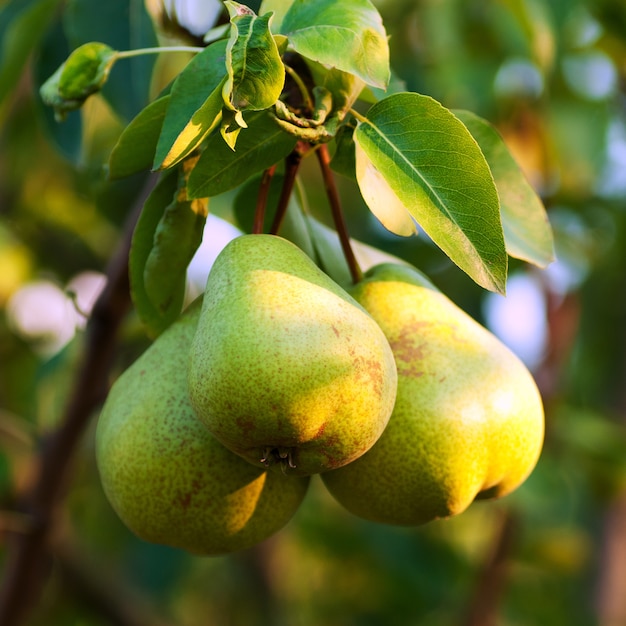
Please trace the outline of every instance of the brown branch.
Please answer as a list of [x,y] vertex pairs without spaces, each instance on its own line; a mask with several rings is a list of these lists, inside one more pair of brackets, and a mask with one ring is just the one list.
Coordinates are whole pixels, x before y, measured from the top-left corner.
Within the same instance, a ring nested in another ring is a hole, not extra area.
[[516,530],[516,520],[510,512],[506,511],[502,515],[499,528],[493,542],[491,551],[480,575],[465,618],[462,622],[464,626],[496,626],[500,601],[507,581],[507,571],[508,559],[515,540]]
[[83,357],[65,413],[58,428],[42,440],[33,483],[19,499],[17,512],[30,517],[33,524],[23,532],[7,533],[8,549],[3,581],[0,590],[0,625],[15,626],[25,619],[28,612],[37,602],[50,565],[48,542],[54,527],[55,510],[61,499],[75,449],[93,412],[105,398],[108,390],[108,379],[115,353],[117,331],[130,305],[128,274],[128,256],[134,224],[149,190],[146,189],[127,224],[123,241],[108,267],[106,286],[95,304],[86,329]]
[[281,193],[275,215],[269,232],[273,235],[278,233],[287,210],[289,202],[294,186],[296,178],[303,156],[302,152],[296,148],[288,156],[285,161],[285,173]]
[[316,151],[317,157],[320,165],[321,171],[335,226],[338,233],[343,252],[347,262],[353,282],[356,284],[362,279],[362,273],[353,251],[350,241],[338,191],[336,185],[333,173],[330,167],[330,157],[327,146],[322,143]]
[[273,178],[276,168],[275,164],[264,171],[259,188],[252,231],[255,234],[260,234],[264,232],[264,222],[268,196],[271,182]]

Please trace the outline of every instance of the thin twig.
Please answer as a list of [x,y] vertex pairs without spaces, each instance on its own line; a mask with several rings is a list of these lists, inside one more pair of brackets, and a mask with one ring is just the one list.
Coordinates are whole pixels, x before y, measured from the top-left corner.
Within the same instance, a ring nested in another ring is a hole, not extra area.
[[84,353],[72,393],[59,427],[42,440],[33,483],[19,499],[17,512],[30,517],[33,523],[27,532],[7,533],[8,548],[3,580],[0,589],[0,625],[5,626],[16,626],[24,620],[30,609],[37,604],[50,564],[48,542],[54,526],[55,510],[61,499],[64,486],[69,477],[69,469],[78,443],[92,414],[106,396],[108,389],[108,378],[115,354],[117,331],[130,305],[128,274],[128,255],[134,225],[149,189],[146,189],[127,223],[123,241],[109,265],[106,286],[96,302],[86,328]]
[[276,235],[279,231],[286,213],[291,195],[293,190],[296,178],[302,159],[302,152],[295,148],[285,160],[285,171],[281,193],[275,215],[269,232]]
[[323,179],[335,226],[338,233],[343,252],[350,270],[351,277],[354,284],[358,283],[362,278],[362,272],[354,253],[350,241],[338,191],[336,185],[333,173],[330,167],[330,156],[326,145],[322,143],[316,151],[322,174]]
[[276,169],[276,165],[274,165],[264,171],[259,188],[253,224],[252,233],[256,234],[260,234],[264,232],[264,222],[268,196],[271,183]]

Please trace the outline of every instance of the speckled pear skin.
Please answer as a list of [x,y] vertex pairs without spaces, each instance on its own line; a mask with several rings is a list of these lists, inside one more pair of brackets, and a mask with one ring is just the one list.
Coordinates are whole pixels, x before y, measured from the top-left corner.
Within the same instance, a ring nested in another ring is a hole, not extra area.
[[543,445],[544,419],[542,402],[533,378],[523,363],[493,335],[460,309],[413,268],[384,263],[372,269],[350,292],[375,318],[387,336],[394,352],[398,370],[398,392],[395,408],[386,430],[372,449],[350,465],[323,475],[323,481],[332,495],[349,511],[368,520],[397,525],[416,525],[462,513],[476,498],[497,498],[509,493],[521,484],[534,468]]
[[162,334],[134,364],[122,374],[112,387],[98,422],[96,434],[96,454],[103,488],[114,509],[122,520],[136,535],[147,541],[181,548],[195,554],[212,555],[229,553],[249,547],[271,536],[287,523],[300,505],[308,486],[308,478],[285,476],[254,467],[222,446],[197,419],[188,400],[186,381],[188,353],[201,308],[195,303],[191,309]]
[[189,386],[191,401],[200,419],[225,446],[257,466],[269,465],[281,473],[309,475],[344,465],[366,452],[380,436],[388,422],[395,401],[397,376],[393,354],[385,336],[372,317],[295,245],[276,235],[244,235],[230,242],[219,254],[208,278],[200,320],[190,354]]

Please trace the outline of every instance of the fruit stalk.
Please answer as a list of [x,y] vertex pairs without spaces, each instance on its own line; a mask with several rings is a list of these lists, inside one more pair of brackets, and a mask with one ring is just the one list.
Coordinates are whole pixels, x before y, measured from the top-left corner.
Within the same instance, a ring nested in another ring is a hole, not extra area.
[[271,182],[275,172],[276,166],[274,165],[264,171],[259,188],[252,231],[253,234],[260,234],[264,232],[264,221],[268,195]]
[[320,145],[316,152],[332,214],[335,225],[340,241],[344,255],[348,264],[353,283],[356,284],[361,280],[363,275],[351,245],[347,227],[333,173],[330,167],[330,156],[326,145]]
[[285,172],[282,189],[277,208],[272,225],[269,232],[274,235],[278,234],[283,220],[286,213],[297,175],[302,159],[302,152],[297,146],[285,160]]

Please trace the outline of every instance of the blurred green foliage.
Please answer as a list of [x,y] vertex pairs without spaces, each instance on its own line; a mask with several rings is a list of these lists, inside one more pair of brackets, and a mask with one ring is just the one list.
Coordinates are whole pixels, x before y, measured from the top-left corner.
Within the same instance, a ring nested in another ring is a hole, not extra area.
[[[617,624],[614,603],[606,590],[626,581],[612,579],[611,558],[626,561],[626,554],[610,556],[621,537],[610,522],[626,492],[626,118],[626,5],[620,0],[378,0],[390,39],[392,67],[408,89],[433,96],[449,108],[466,108],[494,122],[547,206],[556,234],[558,266],[540,274],[549,329],[543,359],[534,371],[546,401],[547,435],[544,453],[532,477],[514,494],[497,503],[480,502],[460,517],[413,529],[390,528],[359,521],[337,507],[316,481],[302,509],[284,531],[256,549],[234,556],[202,559],[138,541],[122,526],[102,494],[94,463],[92,429],[82,441],[62,513],[62,542],[47,590],[33,617],[32,626],[55,624],[105,625],[118,622],[106,614],[107,602],[178,626],[233,625],[338,626],[469,625],[472,607],[496,599],[498,624],[509,626]],[[70,0],[63,15],[59,3],[41,0],[2,0],[0,10],[0,509],[8,511],[34,460],[34,437],[52,426],[61,414],[82,342],[81,329],[65,347],[50,341],[51,328],[27,331],[15,321],[16,294],[34,281],[47,280],[63,293],[82,272],[103,272],[130,206],[143,189],[145,175],[110,183],[103,164],[128,119],[166,86],[185,59],[159,59],[153,76],[151,60],[114,68],[108,88],[59,126],[38,99],[38,87],[76,45],[95,38],[123,49],[156,42],[150,23],[138,0],[95,3],[90,0]],[[485,294],[421,235],[409,241],[387,235],[342,185],[352,235],[414,262],[466,310],[481,320]],[[132,314],[123,330],[116,374],[147,346],[148,341]],[[512,529],[496,586],[483,584],[503,523]],[[318,218],[329,221],[324,197],[308,198]],[[536,272],[514,261],[510,271]],[[303,176],[316,176],[305,164]]]

